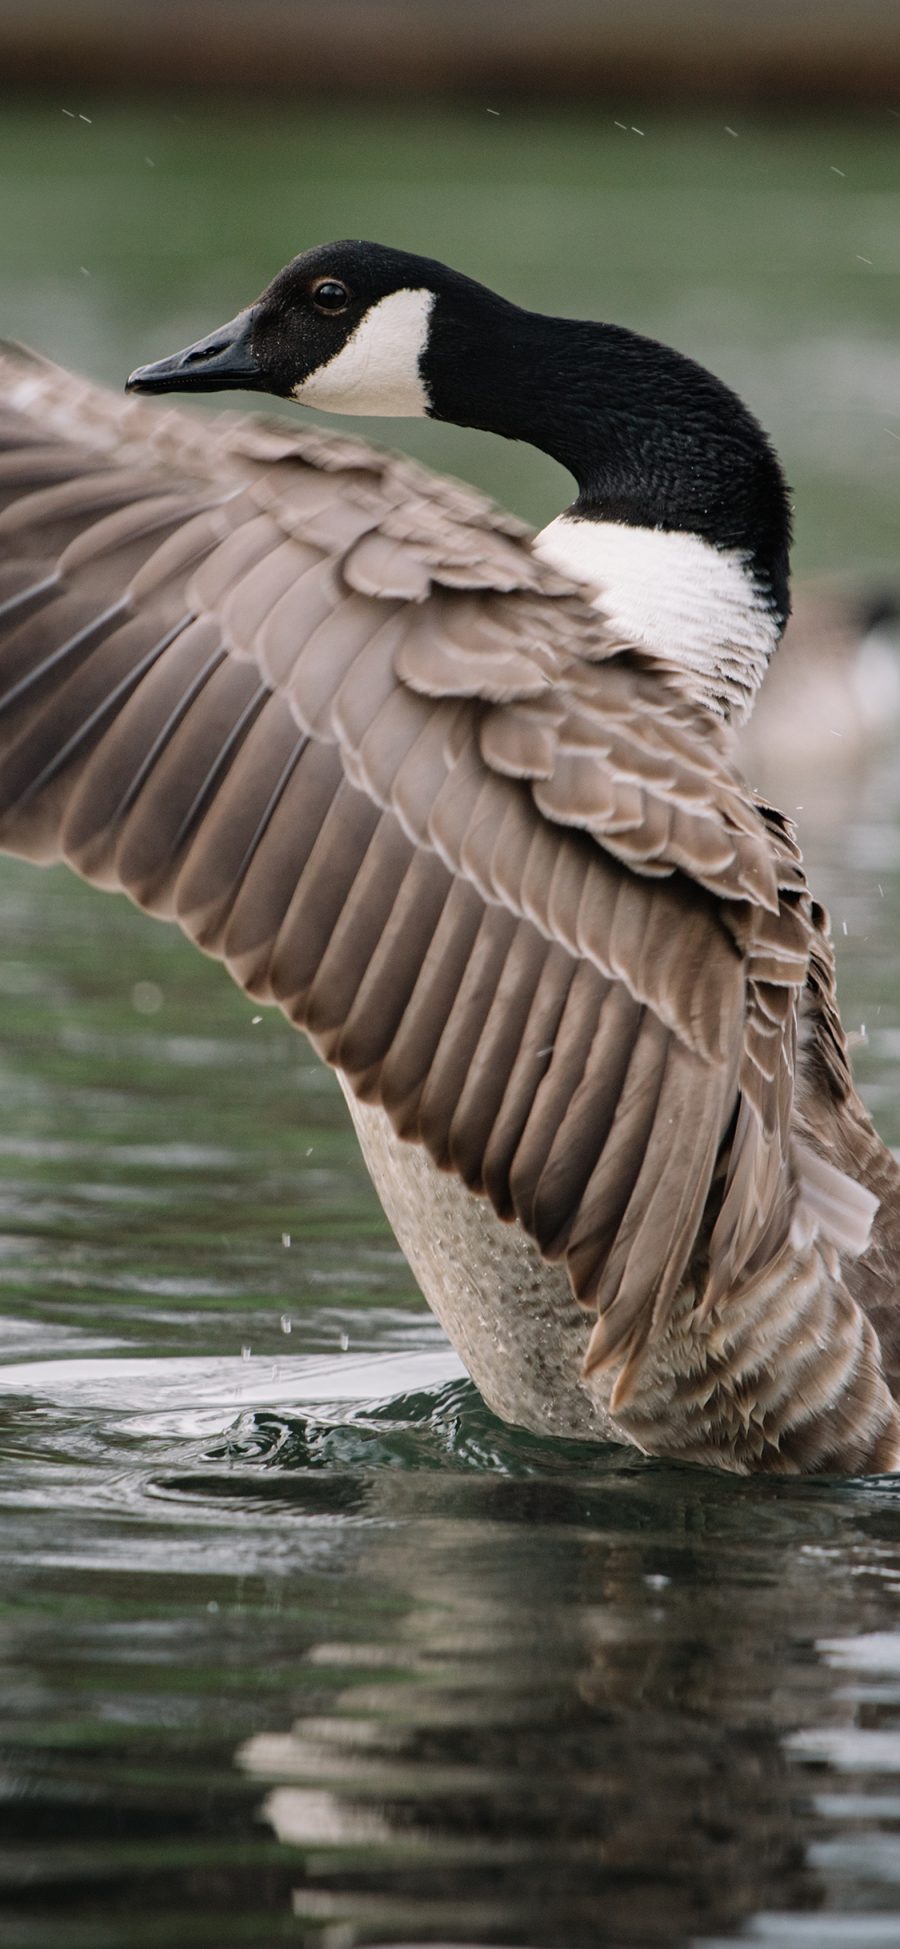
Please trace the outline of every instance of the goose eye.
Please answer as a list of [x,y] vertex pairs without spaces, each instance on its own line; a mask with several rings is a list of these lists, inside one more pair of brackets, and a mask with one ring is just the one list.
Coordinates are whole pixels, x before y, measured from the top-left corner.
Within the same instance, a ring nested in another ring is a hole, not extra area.
[[317,309],[332,314],[345,310],[350,301],[350,293],[345,284],[336,279],[327,278],[322,280],[313,289],[313,301]]

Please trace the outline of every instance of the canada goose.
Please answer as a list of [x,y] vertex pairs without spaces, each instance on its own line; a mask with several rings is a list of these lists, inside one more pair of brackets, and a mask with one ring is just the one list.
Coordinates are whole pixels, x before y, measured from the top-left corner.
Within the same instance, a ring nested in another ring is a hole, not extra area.
[[277,1003],[338,1071],[377,1190],[420,1285],[493,1409],[540,1432],[630,1442],[647,1452],[744,1471],[884,1471],[900,1467],[894,1282],[900,1236],[900,1174],[854,1093],[835,1001],[827,919],[809,896],[789,823],[747,790],[732,765],[734,725],[747,715],[788,611],[788,512],[782,474],[765,436],[739,399],[686,357],[617,327],[530,314],[440,264],[371,244],[342,242],[305,252],[221,331],[131,376],[132,393],[248,388],[343,412],[431,415],[534,442],[570,467],[579,497],[537,540],[473,492],[351,438],[226,417],[206,423],[111,397],[13,349],[3,356],[0,660],[0,845],[43,863],[64,858],[83,876],[173,920],[259,1000]]

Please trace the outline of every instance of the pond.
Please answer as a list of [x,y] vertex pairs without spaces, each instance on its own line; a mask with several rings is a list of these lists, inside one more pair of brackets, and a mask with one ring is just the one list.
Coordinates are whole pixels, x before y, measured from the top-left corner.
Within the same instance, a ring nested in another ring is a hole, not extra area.
[[[900,1935],[900,1490],[896,1482],[750,1483],[516,1433],[489,1415],[415,1290],[372,1195],[336,1087],[280,1018],[258,1010],[172,932],[66,878],[0,862],[0,1561],[0,1936],[6,1949],[177,1949],[185,1945],[507,1945],[507,1949],[722,1949],[895,1949]],[[246,111],[70,102],[4,111],[0,270],[5,330],[109,381],[229,316],[291,251],[329,235],[366,233],[441,256],[548,310],[600,310],[691,349],[741,387],[776,435],[797,493],[800,568],[882,575],[896,555],[900,362],[896,345],[898,122],[744,125],[572,116]],[[900,769],[887,751],[832,796],[832,815],[803,834],[815,886],[833,912],[843,1008],[863,1089],[887,1140],[900,1144]],[[379,433],[481,482],[539,522],[562,504],[565,478],[540,458],[453,430],[403,425]]]

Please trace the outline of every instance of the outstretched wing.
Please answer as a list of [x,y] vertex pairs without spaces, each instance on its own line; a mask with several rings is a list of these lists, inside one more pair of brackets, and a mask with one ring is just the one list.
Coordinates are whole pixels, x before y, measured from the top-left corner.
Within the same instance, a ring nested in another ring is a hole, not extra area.
[[57,859],[178,924],[255,996],[277,1003],[366,1099],[383,1103],[399,1131],[525,1228],[548,1258],[564,1256],[576,1295],[599,1310],[593,1360],[633,1356],[666,1315],[693,1253],[708,1260],[711,1286],[724,1291],[780,1247],[789,1221],[791,1083],[795,1011],[809,956],[808,903],[799,867],[731,773],[723,735],[650,660],[615,642],[585,597],[529,552],[527,532],[472,493],[356,441],[231,419],[206,423],[118,400],[11,352],[0,366],[0,755],[0,845],[42,862]]

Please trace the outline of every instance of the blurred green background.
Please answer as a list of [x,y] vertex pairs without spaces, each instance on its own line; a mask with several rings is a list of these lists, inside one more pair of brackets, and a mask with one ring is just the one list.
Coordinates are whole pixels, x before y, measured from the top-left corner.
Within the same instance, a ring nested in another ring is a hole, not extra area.
[[[674,343],[716,370],[746,397],[775,439],[796,495],[798,569],[877,576],[896,564],[900,475],[900,115],[879,101],[829,111],[701,104],[663,108],[609,101],[539,107],[525,100],[322,99],[157,97],[124,103],[106,89],[80,82],[5,108],[0,123],[0,329],[117,386],[135,364],[176,348],[235,314],[295,252],[332,237],[367,236],[443,258],[535,309],[608,318]],[[485,435],[405,421],[370,424],[373,435],[474,480],[540,526],[569,499],[569,481],[552,461]]]

